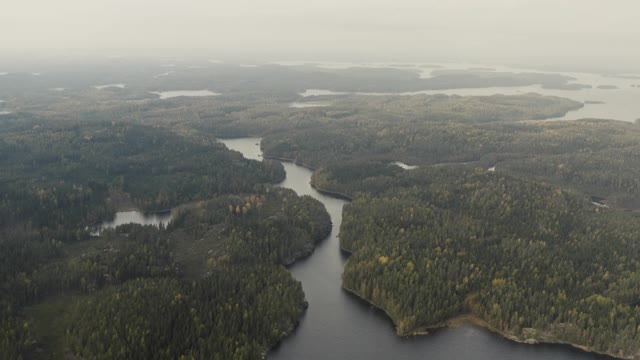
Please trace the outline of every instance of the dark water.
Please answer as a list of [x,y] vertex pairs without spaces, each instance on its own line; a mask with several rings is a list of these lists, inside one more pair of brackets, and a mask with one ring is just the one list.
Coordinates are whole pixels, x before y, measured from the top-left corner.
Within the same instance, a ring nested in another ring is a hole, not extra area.
[[137,211],[125,211],[123,212],[117,212],[113,220],[102,222],[92,233],[92,235],[99,235],[101,230],[114,228],[120,225],[132,223],[136,224],[160,226],[160,224],[167,226],[172,217],[171,211],[147,214]]
[[[435,360],[468,359],[504,360],[511,359],[603,359],[607,358],[578,351],[566,346],[542,345],[533,346],[513,343],[483,329],[469,325],[453,329],[444,329],[428,336],[402,338],[395,335],[393,323],[383,314],[341,289],[341,276],[347,256],[340,252],[338,234],[342,217],[342,208],[347,202],[320,194],[309,186],[311,171],[289,163],[284,163],[288,178],[280,185],[294,190],[300,195],[310,195],[324,203],[333,221],[333,230],[329,238],[318,246],[312,256],[295,264],[290,270],[295,278],[301,281],[309,304],[309,308],[296,331],[268,354],[268,359],[431,359]],[[248,158],[261,159],[259,148],[260,138],[221,140],[231,149],[247,154]]]

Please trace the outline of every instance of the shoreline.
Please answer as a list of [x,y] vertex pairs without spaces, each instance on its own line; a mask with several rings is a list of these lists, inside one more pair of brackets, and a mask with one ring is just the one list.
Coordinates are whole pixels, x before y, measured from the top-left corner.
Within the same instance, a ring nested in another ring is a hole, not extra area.
[[[448,328],[454,328],[459,327],[465,324],[470,324],[479,327],[499,336],[504,339],[518,344],[529,345],[554,345],[567,347],[582,352],[595,354],[613,359],[632,360],[632,357],[622,357],[607,353],[594,350],[586,346],[560,341],[540,341],[534,338],[523,340],[515,336],[504,333],[487,322],[472,314],[462,314],[447,319],[441,323],[414,329],[408,333],[404,334],[398,334],[396,321],[389,314],[384,308],[363,297],[354,290],[344,286],[344,282],[341,287],[344,291],[379,311],[388,319],[392,322],[396,330],[396,336],[405,337],[429,335],[432,332]],[[310,181],[310,186],[321,194],[343,200],[353,201],[353,198],[345,194],[320,188]],[[306,168],[314,173],[317,169],[306,164],[300,163],[295,159],[284,158],[263,155],[263,159],[269,159],[291,163]],[[350,256],[354,253],[347,249],[340,243],[339,248],[342,253]],[[293,332],[288,333],[285,337],[290,336]]]
[[562,341],[540,341],[536,339],[532,339],[522,340],[516,337],[502,332],[486,321],[472,314],[462,314],[447,319],[441,323],[417,328],[406,334],[399,334],[397,331],[397,325],[395,319],[382,307],[363,297],[354,290],[344,286],[343,283],[342,289],[367,304],[382,312],[392,323],[396,330],[396,335],[402,337],[424,336],[428,335],[432,332],[443,329],[460,327],[465,324],[469,324],[477,326],[484,329],[505,339],[519,344],[528,345],[553,345],[566,346],[586,353],[590,353],[608,357],[612,359],[633,360],[633,357],[621,357],[613,354],[597,351],[586,346]]
[[[323,189],[317,186],[310,180],[310,184],[312,188],[322,194],[343,200],[353,201],[353,197],[346,194],[329,190]],[[264,159],[276,160],[278,161],[291,163],[295,165],[303,167],[313,172],[315,172],[317,169],[306,164],[298,162],[296,159],[283,158],[279,157],[263,155]]]
[[312,182],[310,184],[313,189],[324,195],[325,195],[339,199],[348,201],[352,202],[353,198],[346,194],[328,190],[323,189],[318,187]]
[[317,169],[311,166],[297,161],[297,159],[284,158],[280,157],[265,155],[263,153],[263,159],[276,160],[278,161],[292,163],[298,166],[300,166],[312,171],[316,171]]

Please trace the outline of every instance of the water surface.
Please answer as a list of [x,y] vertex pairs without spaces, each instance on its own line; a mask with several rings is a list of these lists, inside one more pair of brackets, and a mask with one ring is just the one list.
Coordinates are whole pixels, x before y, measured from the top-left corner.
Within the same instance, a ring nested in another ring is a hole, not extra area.
[[317,96],[338,95],[343,95],[350,94],[347,92],[338,92],[329,90],[321,89],[307,89],[303,92],[298,94],[303,97]]
[[392,162],[392,164],[401,167],[402,169],[409,170],[410,170],[418,168],[418,166],[413,165],[409,165],[405,163],[398,161],[394,161],[396,162]]
[[178,97],[199,97],[214,96],[218,96],[222,94],[217,93],[207,90],[180,90],[178,91],[173,91],[151,92],[151,93],[159,95],[159,99],[166,99]]
[[169,71],[167,72],[162,73],[155,75],[154,76],[155,79],[168,76],[173,73],[173,71]]
[[99,90],[100,90],[108,88],[117,88],[124,89],[126,86],[126,84],[124,84],[118,83],[120,84],[115,84],[97,85],[93,87]]
[[92,235],[99,235],[101,230],[106,229],[111,229],[121,225],[133,223],[136,224],[158,226],[162,224],[164,226],[168,225],[172,218],[171,211],[147,214],[137,211],[125,211],[123,212],[117,212],[113,220],[105,221],[96,228]]
[[[300,195],[309,195],[319,200],[324,204],[332,218],[333,228],[329,237],[319,245],[311,256],[294,264],[290,269],[294,277],[301,281],[309,306],[298,328],[277,347],[268,354],[269,359],[306,360],[344,359],[349,360],[427,359],[434,360],[469,359],[480,360],[544,359],[558,360],[607,359],[599,356],[582,352],[566,346],[548,345],[524,345],[508,341],[483,329],[469,325],[453,329],[444,329],[428,336],[406,338],[398,337],[390,320],[379,311],[341,289],[342,273],[347,256],[340,252],[338,234],[342,218],[342,208],[348,202],[318,193],[309,185],[311,170],[290,163],[283,163],[288,177],[279,185],[294,190]],[[260,138],[221,140],[228,148],[241,152],[251,159],[261,159]]]
[[322,107],[326,107],[332,105],[328,102],[318,102],[312,101],[310,102],[293,102],[289,104],[290,109],[291,108],[303,108]]
[[[441,90],[429,90],[397,93],[345,92],[333,91],[325,89],[309,89],[299,94],[303,97],[354,94],[366,96],[387,95],[409,96],[422,94],[431,95],[438,94],[468,96],[488,96],[497,94],[510,95],[518,95],[530,93],[567,98],[580,102],[602,102],[602,104],[587,104],[581,109],[569,112],[564,116],[553,118],[553,120],[574,120],[584,118],[611,119],[632,122],[640,118],[640,75],[634,74],[608,75],[578,72],[564,72],[543,70],[527,68],[468,63],[436,63],[426,66],[419,63],[388,63],[308,62],[283,62],[282,65],[312,65],[320,68],[345,69],[356,67],[383,68],[391,68],[417,71],[421,78],[430,78],[434,76],[434,70],[439,71],[445,70],[483,72],[536,73],[557,74],[575,78],[568,84],[585,84],[592,87],[578,90],[545,89],[540,85],[505,87],[468,88]],[[616,87],[612,89],[606,88],[610,86]]]

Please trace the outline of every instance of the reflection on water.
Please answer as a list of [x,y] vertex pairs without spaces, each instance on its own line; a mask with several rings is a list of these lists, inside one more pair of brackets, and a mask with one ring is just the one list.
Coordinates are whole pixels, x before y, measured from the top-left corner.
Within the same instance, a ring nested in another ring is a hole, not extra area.
[[168,225],[171,220],[172,216],[170,211],[158,213],[147,214],[137,211],[116,212],[114,219],[110,221],[106,221],[99,225],[92,235],[99,235],[101,230],[106,229],[111,229],[121,225],[133,223],[137,224],[158,226],[161,224],[164,226]]

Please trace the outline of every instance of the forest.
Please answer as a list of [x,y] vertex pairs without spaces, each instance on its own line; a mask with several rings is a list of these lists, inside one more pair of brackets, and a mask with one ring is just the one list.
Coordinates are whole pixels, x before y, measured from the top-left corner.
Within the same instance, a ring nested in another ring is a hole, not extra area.
[[239,154],[230,152],[212,139],[189,139],[161,129],[116,122],[88,124],[48,122],[44,119],[32,119],[34,124],[5,122],[0,127],[3,136],[0,140],[0,165],[3,170],[0,187],[2,205],[0,209],[0,227],[20,222],[54,233],[57,240],[76,240],[87,234],[75,232],[77,224],[91,225],[113,215],[115,211],[130,207],[137,208],[147,212],[165,210],[186,202],[208,198],[216,194],[254,191],[261,183],[275,183],[284,179],[284,170],[279,163],[267,161],[263,163],[246,161]]
[[341,246],[352,254],[346,265],[343,277],[344,287],[384,310],[393,320],[399,335],[418,334],[442,326],[457,316],[472,315],[487,327],[517,341],[567,343],[619,357],[635,357],[640,351],[640,261],[639,227],[637,217],[593,205],[584,195],[554,186],[485,170],[453,165],[398,172],[382,167],[378,175],[367,174],[358,186],[362,190],[352,203],[345,207],[340,236]]
[[[184,135],[161,128],[119,122],[78,124],[34,118],[3,122],[0,146],[2,213],[0,227],[1,305],[0,352],[8,359],[65,358],[69,353],[81,358],[251,359],[259,358],[291,331],[307,306],[301,286],[283,266],[309,255],[331,229],[331,221],[322,204],[310,197],[299,197],[292,191],[272,186],[284,178],[284,170],[280,162],[247,160],[210,138]],[[169,228],[126,224],[91,237],[89,227],[121,210],[131,208],[149,211],[177,207]]]
[[358,176],[356,169],[351,175],[346,164],[363,162],[388,163],[398,160],[411,165],[430,166],[452,163],[462,163],[472,167],[494,168],[498,172],[550,182],[563,187],[570,187],[592,196],[605,199],[607,205],[623,209],[637,209],[640,205],[640,145],[637,140],[640,136],[640,128],[637,124],[599,120],[579,120],[570,122],[563,121],[490,123],[474,125],[463,122],[429,123],[389,123],[364,127],[341,124],[308,130],[295,130],[266,137],[264,141],[265,155],[292,159],[315,168],[336,166],[345,177]]
[[[9,113],[0,116],[0,353],[11,359],[85,358],[260,359],[295,327],[308,305],[301,286],[285,268],[307,255],[331,232],[331,219],[321,203],[277,186],[285,177],[284,167],[272,158],[288,160],[316,169],[311,180],[313,187],[354,200],[344,210],[340,239],[343,249],[351,254],[344,270],[343,287],[388,313],[399,335],[423,334],[463,316],[514,341],[567,343],[621,358],[640,358],[640,230],[637,219],[640,202],[640,124],[598,119],[551,121],[585,105],[578,101],[535,94],[480,96],[428,95],[396,96],[397,92],[499,86],[530,86],[578,91],[585,86],[559,74],[440,70],[423,79],[418,69],[376,68],[327,69],[310,64],[287,66],[271,64],[248,68],[230,64],[183,66],[166,77],[164,63],[141,64],[116,62],[77,66],[62,64],[42,68],[39,76],[9,68],[0,81],[0,97]],[[172,209],[172,221],[166,226],[125,225],[91,236],[92,228],[123,210],[154,212]],[[261,136],[265,161],[252,161],[216,142],[218,138]],[[208,89],[222,95],[161,99],[152,91]],[[347,92],[341,95],[301,96],[308,88]],[[322,102],[323,107],[291,108],[291,102]],[[398,161],[417,167],[410,171],[393,164]],[[97,85],[120,83],[125,86],[96,89]]]

